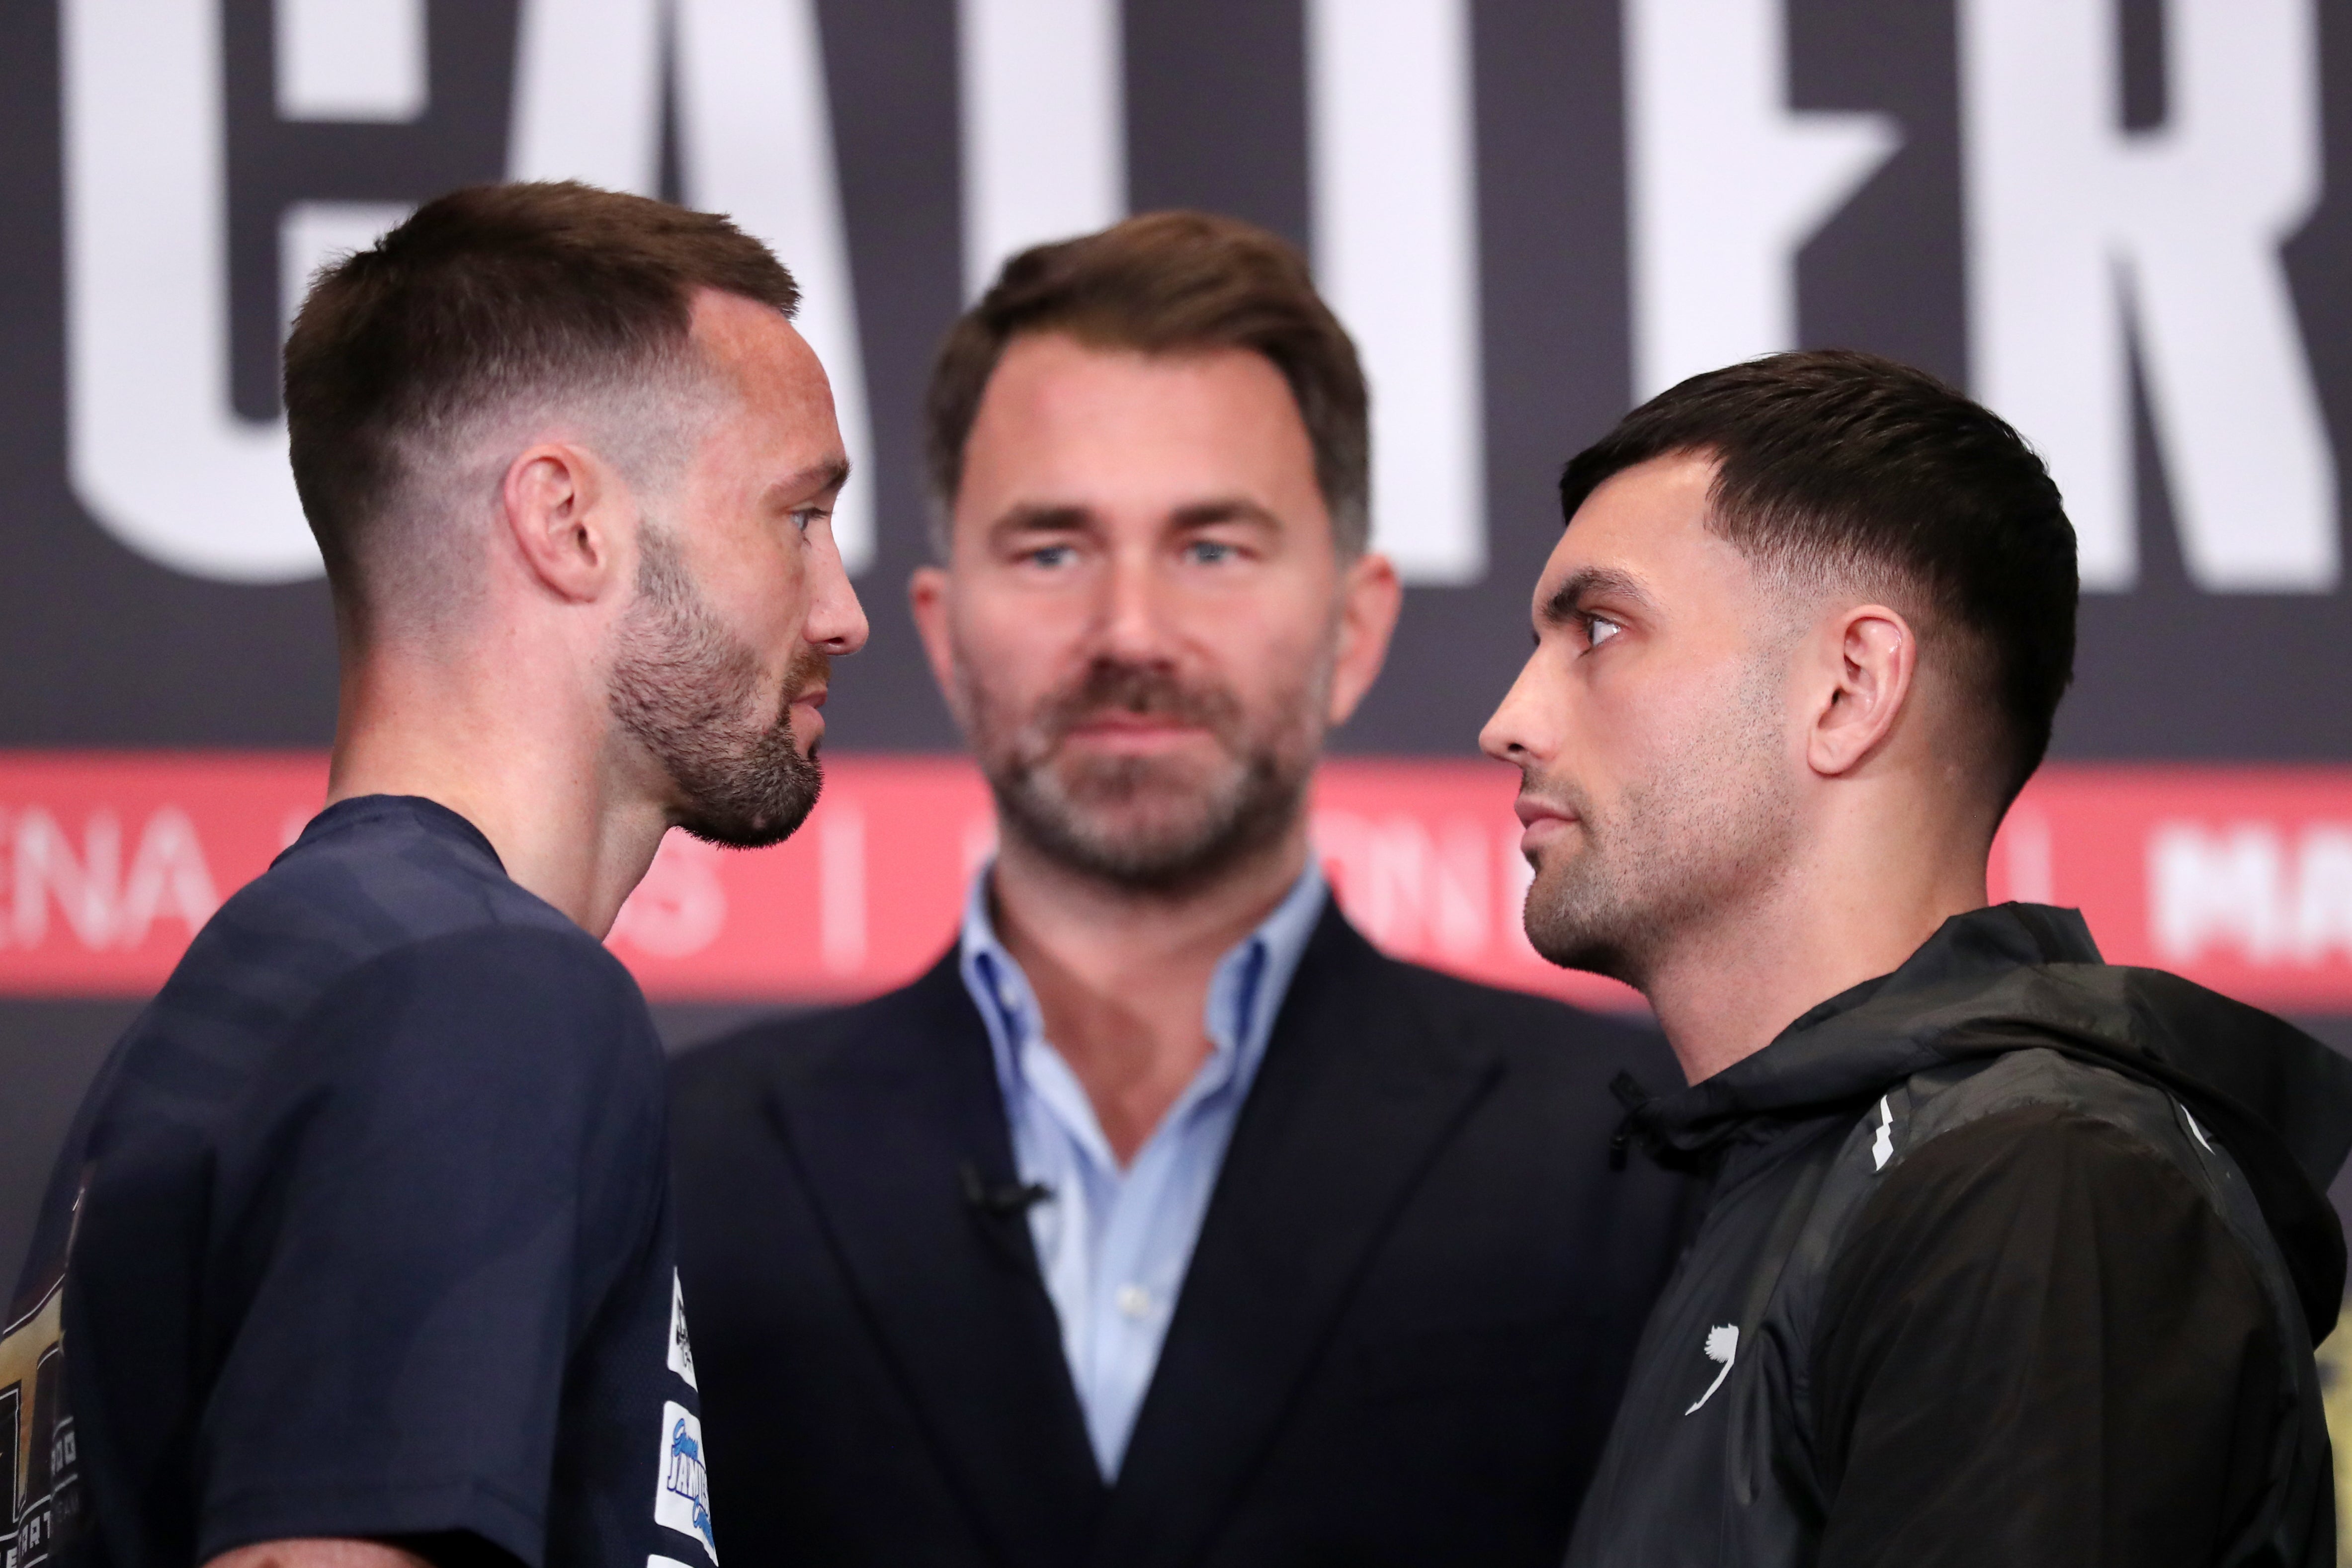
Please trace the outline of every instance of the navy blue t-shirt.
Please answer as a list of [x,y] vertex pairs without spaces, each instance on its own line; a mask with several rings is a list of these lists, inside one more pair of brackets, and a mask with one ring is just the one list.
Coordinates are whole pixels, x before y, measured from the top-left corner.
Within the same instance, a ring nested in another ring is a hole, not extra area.
[[109,1059],[68,1136],[0,1349],[0,1406],[16,1398],[16,1562],[183,1568],[246,1543],[303,1536],[392,1539],[442,1562],[492,1560],[612,1568],[714,1568],[694,1371],[672,1260],[661,1055],[640,991],[603,946],[506,875],[487,839],[456,813],[417,798],[370,797],[331,806],[266,873],[223,906]]

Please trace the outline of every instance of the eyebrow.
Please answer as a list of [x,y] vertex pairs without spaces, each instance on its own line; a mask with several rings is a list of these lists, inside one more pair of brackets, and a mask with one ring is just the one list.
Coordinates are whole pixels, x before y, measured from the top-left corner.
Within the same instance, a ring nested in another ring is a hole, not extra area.
[[1641,608],[1651,608],[1653,601],[1637,579],[1621,570],[1604,568],[1587,568],[1570,574],[1543,603],[1537,618],[1545,626],[1559,627],[1572,622],[1590,600],[1605,596],[1625,600]]
[[991,534],[1002,534],[1023,530],[1031,530],[1065,533],[1079,531],[1091,524],[1093,514],[1085,506],[1067,503],[1029,503],[1015,505],[998,517],[990,526]]
[[[1024,531],[1074,533],[1093,527],[1097,516],[1091,508],[1079,503],[1033,503],[1013,506],[995,519],[989,529],[994,536]],[[1169,516],[1171,526],[1182,529],[1234,522],[1277,528],[1280,520],[1268,508],[1246,498],[1228,497],[1192,503],[1178,507]]]
[[1179,528],[1196,528],[1229,522],[1253,523],[1278,528],[1280,521],[1271,510],[1255,501],[1241,497],[1224,497],[1188,504],[1176,509],[1170,519]]
[[772,498],[787,496],[813,496],[838,490],[846,484],[851,473],[851,465],[846,457],[833,457],[810,465],[772,484],[767,488],[767,496]]

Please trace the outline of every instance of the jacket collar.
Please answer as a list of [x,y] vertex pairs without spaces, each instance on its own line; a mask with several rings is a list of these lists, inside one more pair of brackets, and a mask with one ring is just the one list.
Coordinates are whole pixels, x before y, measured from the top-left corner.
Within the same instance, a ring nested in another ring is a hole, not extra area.
[[2352,1146],[2352,1062],[2282,1020],[2166,972],[2104,965],[2077,912],[2009,904],[1953,917],[1901,967],[1816,1007],[1758,1053],[1678,1093],[1638,1104],[1627,1121],[1666,1160],[1715,1157],[1740,1138],[1769,1138],[1773,1128],[1816,1117],[1855,1113],[1892,1085],[1928,1069],[2031,1049],[2052,1051],[2168,1092],[2212,1130],[2238,1164],[2280,1247],[2315,1338],[2323,1336],[2341,1306],[2346,1255],[2342,1228],[2325,1194]]
[[868,1006],[867,1021],[816,1070],[772,1087],[769,1103],[857,1298],[929,1435],[942,1469],[1004,1562],[1054,1565],[1082,1561],[1105,1497],[1064,1358],[1058,1329],[1020,1206],[989,1200],[1019,1186],[986,1033],[950,953],[908,988]]
[[[1328,882],[1312,856],[1282,900],[1255,929],[1220,957],[1212,977],[1203,1009],[1202,1033],[1211,1043],[1216,1081],[1232,1082],[1244,1096],[1252,1085],[1283,998],[1330,901]],[[957,949],[961,978],[986,1026],[1005,1105],[1018,1108],[1025,1096],[1039,1092],[1030,1074],[1035,1054],[1055,1050],[1045,1035],[1042,1010],[1024,970],[998,937],[992,912],[992,863],[975,875],[969,889]],[[1094,1158],[1106,1167],[1115,1164],[1090,1105],[1065,1119],[1080,1129]]]
[[1864,1103],[1937,1059],[1931,1041],[1958,1017],[1979,1013],[1981,1001],[2005,977],[2033,966],[2100,963],[2100,954],[2079,911],[2008,903],[1952,916],[1898,968],[1850,988],[1810,1009],[1760,1051],[1689,1088],[1648,1101],[1633,1113],[1633,1124],[1653,1143],[1688,1155],[1712,1151],[1731,1141],[1756,1118],[1794,1119]]

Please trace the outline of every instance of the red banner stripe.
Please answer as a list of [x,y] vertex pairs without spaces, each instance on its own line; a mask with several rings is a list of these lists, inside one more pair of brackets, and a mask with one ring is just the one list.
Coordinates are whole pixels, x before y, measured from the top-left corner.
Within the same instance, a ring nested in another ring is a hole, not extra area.
[[[2302,1012],[2352,1012],[2352,767],[2048,767],[2020,800],[1994,848],[1991,894],[2081,906],[2110,959],[2166,967],[2256,1003]],[[611,940],[656,999],[803,1000],[867,994],[919,973],[951,938],[970,871],[988,854],[994,829],[984,786],[963,758],[853,756],[829,758],[825,798],[799,836],[769,852],[729,852],[672,833]],[[0,996],[125,996],[152,992],[222,898],[263,870],[320,804],[326,764],[317,753],[0,752]],[[1515,776],[1483,762],[1335,758],[1323,768],[1314,800],[1314,836],[1345,908],[1387,950],[1475,977],[1612,1007],[1639,1005],[1622,987],[1551,968],[1527,946],[1517,916],[1527,876],[1510,810]]]

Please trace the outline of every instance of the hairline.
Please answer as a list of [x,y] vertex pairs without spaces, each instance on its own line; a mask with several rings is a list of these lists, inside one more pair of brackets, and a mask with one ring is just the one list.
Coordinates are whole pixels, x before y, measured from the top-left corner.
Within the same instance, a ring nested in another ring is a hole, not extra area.
[[[1740,528],[1724,503],[1726,456],[1718,442],[1696,439],[1621,462],[1593,480],[1563,522],[1563,533],[1601,489],[1628,472],[1679,458],[1702,458],[1711,465],[1700,526],[1733,549],[1748,567],[1761,593],[1785,612],[1784,631],[1788,639],[1801,638],[1829,605],[1843,602],[1851,609],[1875,604],[1898,615],[1917,643],[1920,672],[1947,685],[1949,695],[1937,719],[2004,753],[2012,753],[2020,742],[1980,665],[1997,655],[1986,634],[1937,601],[1930,586],[1890,554],[1848,549],[1842,561],[1777,538],[1770,527]],[[1998,782],[1983,791],[1993,804],[1996,825],[2015,793]]]
[[[1344,568],[1370,552],[1369,504],[1356,508],[1341,503],[1327,490],[1314,436],[1291,379],[1271,354],[1253,345],[1206,338],[1147,346],[1115,331],[1092,334],[1079,325],[1090,314],[1108,320],[1108,313],[1073,313],[1068,318],[1050,318],[1016,328],[998,344],[973,402],[972,415],[954,460],[958,496],[965,478],[970,444],[980,422],[980,412],[1007,355],[1021,341],[1063,336],[1091,351],[1128,355],[1147,360],[1177,360],[1237,353],[1257,359],[1275,372],[1307,443],[1315,488],[1322,502],[1335,557]],[[942,494],[936,473],[926,473],[927,533],[933,565],[951,565],[957,496]],[[1360,511],[1360,528],[1344,528],[1342,518]]]
[[[409,422],[382,437],[398,474],[363,525],[352,592],[371,640],[446,632],[470,618],[481,599],[480,573],[464,569],[483,542],[477,531],[495,517],[504,480],[520,456],[535,445],[560,442],[576,445],[614,470],[645,504],[671,497],[715,423],[745,396],[738,380],[696,332],[690,313],[686,333],[619,357],[593,375],[542,363],[537,375],[452,416]],[[686,290],[689,310],[703,293],[727,294],[766,307],[751,297],[696,284]]]

